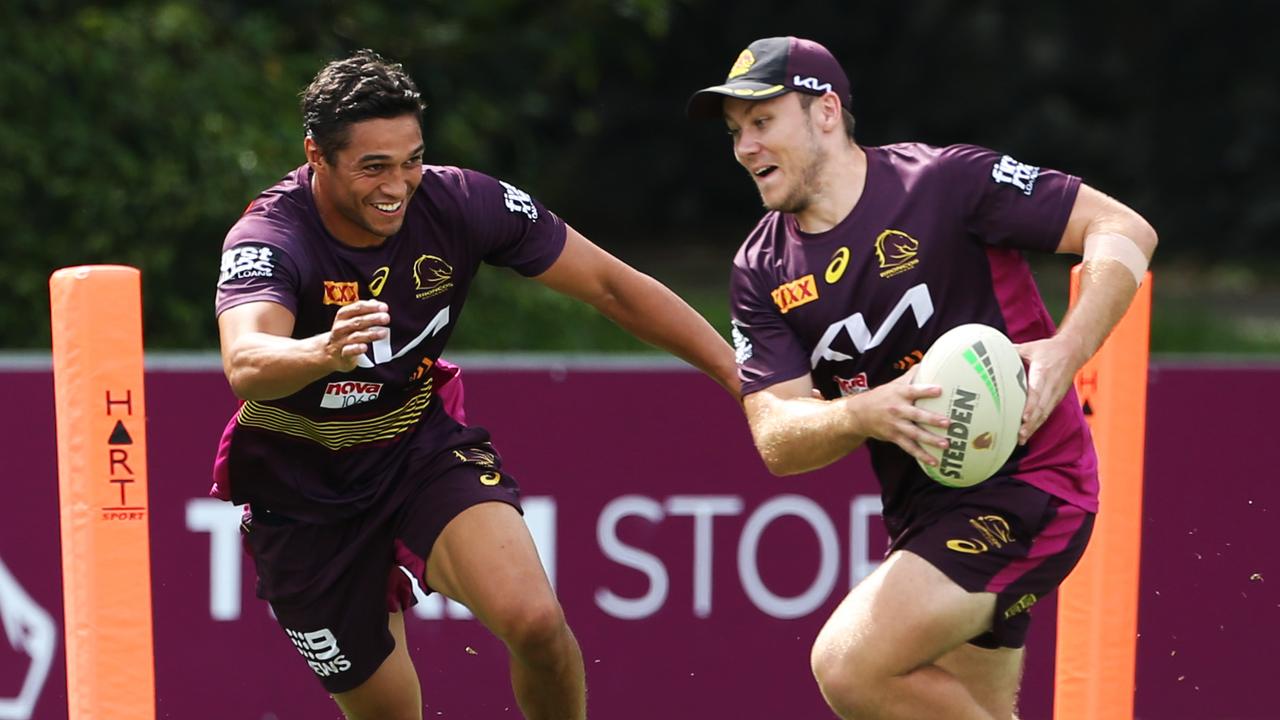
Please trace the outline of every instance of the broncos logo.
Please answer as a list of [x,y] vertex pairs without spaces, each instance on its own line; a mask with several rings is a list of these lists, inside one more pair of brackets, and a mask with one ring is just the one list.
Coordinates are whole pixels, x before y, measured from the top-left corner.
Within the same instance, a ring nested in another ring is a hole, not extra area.
[[887,229],[877,237],[875,244],[875,253],[881,269],[881,277],[891,277],[914,268],[919,262],[917,256],[920,242],[903,231]]
[[413,272],[418,298],[426,298],[443,292],[452,286],[451,280],[453,272],[452,266],[443,259],[433,255],[423,255],[413,264]]

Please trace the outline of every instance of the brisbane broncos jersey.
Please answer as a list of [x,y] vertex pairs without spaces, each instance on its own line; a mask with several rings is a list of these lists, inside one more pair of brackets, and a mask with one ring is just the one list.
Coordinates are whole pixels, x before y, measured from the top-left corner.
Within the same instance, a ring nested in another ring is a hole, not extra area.
[[259,196],[229,232],[224,243],[216,303],[217,314],[247,302],[269,301],[283,306],[295,315],[293,338],[307,338],[330,330],[338,308],[358,300],[378,299],[389,306],[389,337],[375,341],[350,372],[333,373],[282,399],[243,402],[228,426],[215,468],[214,494],[237,503],[247,502],[297,519],[320,521],[353,515],[380,495],[396,469],[408,462],[424,465],[441,450],[488,441],[485,430],[460,425],[442,409],[434,393],[443,377],[436,365],[460,316],[471,282],[481,262],[510,267],[527,276],[539,275],[553,264],[565,245],[565,223],[520,189],[477,172],[453,167],[424,166],[422,182],[409,201],[401,230],[377,247],[353,248],[330,236],[320,219],[311,190],[311,170],[305,164]]
[[[959,145],[942,148],[913,143],[867,148],[866,188],[853,210],[834,229],[813,234],[800,231],[793,215],[768,212],[737,252],[731,280],[733,334],[744,394],[808,374],[825,399],[854,394],[891,381],[913,366],[940,335],[957,325],[978,322],[1000,329],[1016,343],[1050,337],[1055,330],[1021,250],[1053,252],[1059,244],[1079,187],[1079,178],[1017,162],[1013,158],[974,146]],[[1071,390],[1025,447],[1019,447],[999,474],[1018,478],[1093,513],[1097,508],[1096,455],[1075,392]],[[924,476],[913,458],[894,444],[869,439],[871,461],[882,486],[887,521],[945,501],[948,490]]]

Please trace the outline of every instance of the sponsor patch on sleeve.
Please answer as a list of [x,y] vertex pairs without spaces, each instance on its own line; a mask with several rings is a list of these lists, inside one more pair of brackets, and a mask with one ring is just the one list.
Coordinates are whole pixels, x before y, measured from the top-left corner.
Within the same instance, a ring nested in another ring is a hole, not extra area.
[[813,273],[793,281],[782,284],[771,292],[772,299],[783,314],[798,306],[814,301],[819,298],[818,290]]
[[254,277],[272,277],[276,262],[276,251],[266,245],[241,245],[227,250],[222,255],[218,286],[230,281]]
[[1008,155],[1003,155],[993,166],[991,175],[993,180],[998,184],[1008,184],[1020,190],[1024,195],[1028,196],[1032,194],[1035,183],[1041,168],[1021,163]]
[[743,326],[737,321],[733,319],[731,331],[734,345],[736,362],[740,365],[745,363],[753,357],[753,347],[751,341],[743,330]]
[[533,222],[537,222],[539,213],[533,200],[529,194],[504,181],[498,180],[505,190],[504,199],[506,207],[512,213],[523,213]]

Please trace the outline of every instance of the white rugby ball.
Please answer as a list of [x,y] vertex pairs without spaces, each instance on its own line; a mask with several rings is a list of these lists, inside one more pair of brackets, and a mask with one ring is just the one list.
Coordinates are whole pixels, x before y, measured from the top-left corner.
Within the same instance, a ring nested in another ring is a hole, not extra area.
[[919,463],[925,473],[939,483],[953,487],[968,487],[988,479],[1007,461],[1015,447],[1027,395],[1024,365],[1011,341],[1000,331],[987,325],[974,323],[957,326],[940,336],[923,356],[913,383],[939,385],[943,389],[940,397],[918,399],[916,406],[950,418],[950,425],[945,431],[935,426],[923,426],[926,430],[945,435],[951,441],[948,448],[924,446],[939,462],[938,467]]

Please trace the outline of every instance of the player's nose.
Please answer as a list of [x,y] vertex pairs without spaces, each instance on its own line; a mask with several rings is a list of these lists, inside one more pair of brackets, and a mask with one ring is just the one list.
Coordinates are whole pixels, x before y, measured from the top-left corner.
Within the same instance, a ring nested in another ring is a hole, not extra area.
[[734,153],[739,162],[746,165],[748,161],[758,153],[760,149],[760,145],[756,136],[745,128],[736,135],[734,142]]

